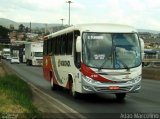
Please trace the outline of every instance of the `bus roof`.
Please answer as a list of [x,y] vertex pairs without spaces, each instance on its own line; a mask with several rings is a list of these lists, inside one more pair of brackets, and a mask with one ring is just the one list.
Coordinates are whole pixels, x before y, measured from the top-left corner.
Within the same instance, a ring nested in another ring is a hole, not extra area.
[[67,28],[54,33],[50,34],[44,37],[46,38],[44,39],[49,38],[50,38],[58,36],[62,34],[68,33],[74,31],[74,30],[78,30],[82,33],[83,32],[99,32],[114,33],[130,33],[137,32],[136,29],[135,29],[131,26],[126,25],[114,24],[109,24],[103,23],[99,24],[97,23],[95,24],[84,24],[72,26]]

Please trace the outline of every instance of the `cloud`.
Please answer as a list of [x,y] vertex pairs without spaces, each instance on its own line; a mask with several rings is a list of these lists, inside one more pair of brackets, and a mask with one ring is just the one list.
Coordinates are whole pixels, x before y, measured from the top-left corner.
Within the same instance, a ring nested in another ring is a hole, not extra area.
[[146,19],[144,26],[145,24],[146,28],[151,29],[155,29],[160,30],[160,20],[158,20],[153,18],[150,18]]
[[143,0],[136,0],[132,1],[129,1],[127,5],[131,8],[129,9],[132,9],[134,11],[142,11],[146,10],[146,4],[143,3]]
[[[101,7],[101,13],[98,13],[101,15],[101,19],[103,19],[104,20],[99,20],[104,22],[106,21],[112,23],[117,23],[131,25],[138,27],[138,28],[141,27],[145,29],[146,28],[155,28],[156,30],[160,30],[160,26],[159,29],[157,26],[159,26],[158,24],[160,24],[160,16],[157,14],[160,13],[160,1],[158,0],[121,0],[109,0],[111,1],[106,0],[104,3],[100,3],[97,5],[97,9],[100,9]],[[146,20],[149,19],[151,20]]]
[[46,10],[51,9],[49,10],[54,9],[54,10],[57,9],[62,8],[65,2],[64,0],[44,0],[46,1],[42,0],[37,0],[39,1],[35,0],[23,0],[22,4],[23,3],[24,4],[33,6],[39,9],[43,9]]

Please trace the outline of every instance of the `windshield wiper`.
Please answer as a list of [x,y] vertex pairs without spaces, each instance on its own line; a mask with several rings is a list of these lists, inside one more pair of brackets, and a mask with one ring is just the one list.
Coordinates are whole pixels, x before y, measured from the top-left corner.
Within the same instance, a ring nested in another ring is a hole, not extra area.
[[[98,71],[100,71],[106,63],[108,61],[108,57],[107,57],[103,60],[105,60],[102,64],[98,69]],[[113,53],[111,53],[111,57],[110,61],[111,59],[111,63],[112,65],[113,57]]]
[[119,59],[120,63],[122,64],[125,69],[130,70],[130,69],[127,65],[127,64],[123,62],[123,61]]
[[100,71],[106,63],[107,62],[107,58],[105,58],[105,60],[102,64],[98,69],[98,71]]

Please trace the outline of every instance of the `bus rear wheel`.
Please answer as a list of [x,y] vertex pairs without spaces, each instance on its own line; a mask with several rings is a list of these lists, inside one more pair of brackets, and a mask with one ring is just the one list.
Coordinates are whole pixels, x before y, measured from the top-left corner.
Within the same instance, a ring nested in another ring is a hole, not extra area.
[[116,100],[119,101],[123,101],[125,99],[126,93],[119,93],[115,94],[116,96]]

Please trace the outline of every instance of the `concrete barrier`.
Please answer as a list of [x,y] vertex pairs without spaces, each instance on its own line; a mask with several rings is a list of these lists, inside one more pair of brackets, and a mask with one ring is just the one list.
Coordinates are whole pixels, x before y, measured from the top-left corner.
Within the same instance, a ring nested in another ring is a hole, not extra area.
[[156,80],[160,80],[160,67],[153,68],[151,67],[143,67],[142,72],[142,77],[145,79],[151,79]]

